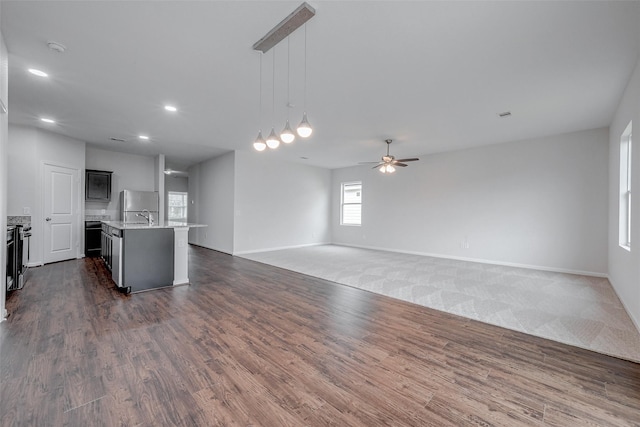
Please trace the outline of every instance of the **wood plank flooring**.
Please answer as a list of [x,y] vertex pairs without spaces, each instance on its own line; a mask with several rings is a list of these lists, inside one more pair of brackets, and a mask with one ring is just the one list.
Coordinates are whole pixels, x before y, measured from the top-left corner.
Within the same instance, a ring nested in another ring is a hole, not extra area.
[[8,298],[9,319],[0,325],[0,425],[7,426],[383,426],[640,426],[640,365],[425,308],[375,294],[196,247],[190,247],[190,285],[125,296],[117,292],[98,259],[73,260],[33,269],[27,287]]

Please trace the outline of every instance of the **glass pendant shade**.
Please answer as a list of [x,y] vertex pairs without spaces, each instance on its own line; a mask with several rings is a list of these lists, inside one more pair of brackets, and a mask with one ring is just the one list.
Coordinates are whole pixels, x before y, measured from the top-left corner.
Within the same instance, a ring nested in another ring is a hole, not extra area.
[[308,121],[306,112],[303,113],[303,118],[301,122],[298,126],[297,128],[297,132],[300,137],[306,138],[310,136],[312,134],[313,130],[311,126]]
[[260,130],[259,133],[256,139],[253,144],[254,149],[258,151],[263,151],[265,150],[267,146]]
[[284,143],[288,144],[294,141],[295,139],[295,135],[292,130],[289,123],[289,119],[288,121],[287,119],[285,127],[281,133],[280,138]]
[[272,149],[276,149],[280,145],[280,141],[275,133],[274,128],[272,128],[271,132],[268,137],[266,141],[266,145],[270,148]]

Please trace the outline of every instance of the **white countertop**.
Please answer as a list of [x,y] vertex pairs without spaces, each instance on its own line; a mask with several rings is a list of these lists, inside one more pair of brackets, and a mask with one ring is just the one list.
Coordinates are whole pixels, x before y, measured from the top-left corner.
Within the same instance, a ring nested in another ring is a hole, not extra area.
[[170,221],[166,221],[160,224],[156,223],[156,224],[150,226],[146,224],[140,223],[126,223],[122,221],[103,221],[101,222],[107,225],[121,230],[132,229],[146,229],[187,228],[208,227],[204,224],[189,223]]

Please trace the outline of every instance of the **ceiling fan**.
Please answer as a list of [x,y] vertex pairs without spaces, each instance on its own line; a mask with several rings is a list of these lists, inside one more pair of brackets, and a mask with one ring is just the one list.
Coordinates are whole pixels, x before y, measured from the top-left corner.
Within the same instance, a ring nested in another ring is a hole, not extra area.
[[420,160],[417,158],[395,159],[395,157],[389,154],[389,148],[392,141],[391,139],[386,139],[385,141],[387,145],[387,152],[380,162],[362,162],[359,164],[367,164],[376,163],[373,169],[378,168],[380,172],[385,173],[392,173],[396,171],[396,167],[404,167],[408,166],[406,162],[416,161]]

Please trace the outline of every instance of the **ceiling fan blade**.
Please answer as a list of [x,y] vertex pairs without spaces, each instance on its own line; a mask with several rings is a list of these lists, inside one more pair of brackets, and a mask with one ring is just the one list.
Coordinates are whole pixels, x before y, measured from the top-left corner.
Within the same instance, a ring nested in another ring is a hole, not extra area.
[[408,166],[407,164],[398,162],[397,163],[393,163],[393,166],[405,167]]
[[378,164],[382,162],[360,162],[357,164],[361,165],[374,164]]
[[418,158],[409,158],[405,159],[398,159],[395,161],[400,162],[406,162],[417,161],[420,159]]

